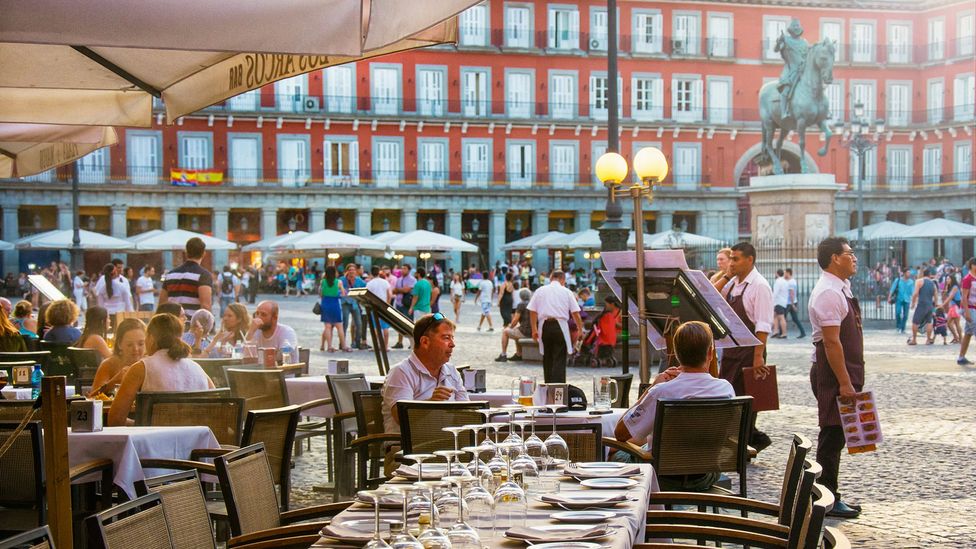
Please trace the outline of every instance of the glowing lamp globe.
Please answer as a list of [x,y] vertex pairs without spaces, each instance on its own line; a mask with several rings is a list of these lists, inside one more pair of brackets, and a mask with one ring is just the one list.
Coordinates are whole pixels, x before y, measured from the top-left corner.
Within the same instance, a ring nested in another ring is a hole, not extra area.
[[620,154],[612,152],[607,152],[600,157],[597,161],[595,167],[597,178],[602,182],[606,184],[617,184],[622,182],[626,178],[628,171],[628,165],[626,161]]
[[638,151],[633,160],[633,164],[636,175],[642,180],[652,179],[659,182],[663,180],[667,175],[669,170],[667,160],[663,152],[659,149],[655,147],[646,147]]

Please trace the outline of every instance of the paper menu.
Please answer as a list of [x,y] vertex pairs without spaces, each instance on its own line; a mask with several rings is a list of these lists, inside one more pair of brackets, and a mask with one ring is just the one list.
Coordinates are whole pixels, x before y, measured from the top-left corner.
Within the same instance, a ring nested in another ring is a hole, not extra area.
[[874,451],[883,440],[877,408],[872,391],[858,392],[853,398],[838,396],[837,403],[847,447],[850,454]]

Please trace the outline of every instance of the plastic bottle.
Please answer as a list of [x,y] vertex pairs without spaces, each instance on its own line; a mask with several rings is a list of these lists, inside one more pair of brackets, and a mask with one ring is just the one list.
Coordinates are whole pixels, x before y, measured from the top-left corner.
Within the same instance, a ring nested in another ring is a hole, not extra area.
[[33,371],[31,375],[31,382],[32,390],[31,394],[33,399],[37,399],[41,393],[41,383],[44,373],[41,369],[41,365],[39,363],[34,365]]
[[244,350],[243,341],[239,341],[233,348],[231,355],[231,357],[236,359],[238,358],[242,358],[244,354]]
[[293,359],[293,347],[289,342],[285,342],[281,348],[281,358],[282,362],[293,363],[297,361]]

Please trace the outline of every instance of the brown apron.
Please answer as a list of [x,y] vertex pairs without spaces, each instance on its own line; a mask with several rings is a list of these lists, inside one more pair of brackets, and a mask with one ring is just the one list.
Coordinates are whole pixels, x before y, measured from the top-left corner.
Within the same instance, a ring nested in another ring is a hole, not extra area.
[[[812,389],[817,401],[819,426],[840,426],[841,422],[836,400],[840,393],[837,379],[830,367],[827,357],[823,340],[815,342],[816,359],[811,368],[810,376]],[[855,392],[859,392],[863,389],[864,375],[863,338],[860,307],[857,299],[845,296],[849,309],[840,326],[839,336],[843,349],[846,368]]]
[[[742,374],[742,368],[754,366],[755,347],[733,347],[723,349],[719,376],[731,383],[737,396],[746,396]],[[744,306],[744,295],[749,283],[745,283],[741,294],[733,297],[734,285],[727,294],[727,300],[733,310],[751,332],[755,335],[755,325],[749,318]]]

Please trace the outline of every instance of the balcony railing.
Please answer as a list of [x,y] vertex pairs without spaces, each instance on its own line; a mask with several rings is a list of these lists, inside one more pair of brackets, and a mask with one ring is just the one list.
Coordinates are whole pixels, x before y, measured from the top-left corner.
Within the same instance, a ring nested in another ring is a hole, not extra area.
[[[945,173],[943,174],[921,175],[869,175],[864,177],[863,184],[863,192],[911,192],[948,191],[960,189],[971,189],[976,191],[976,173]],[[857,191],[860,180],[855,176],[848,184],[847,190],[853,192]]]

